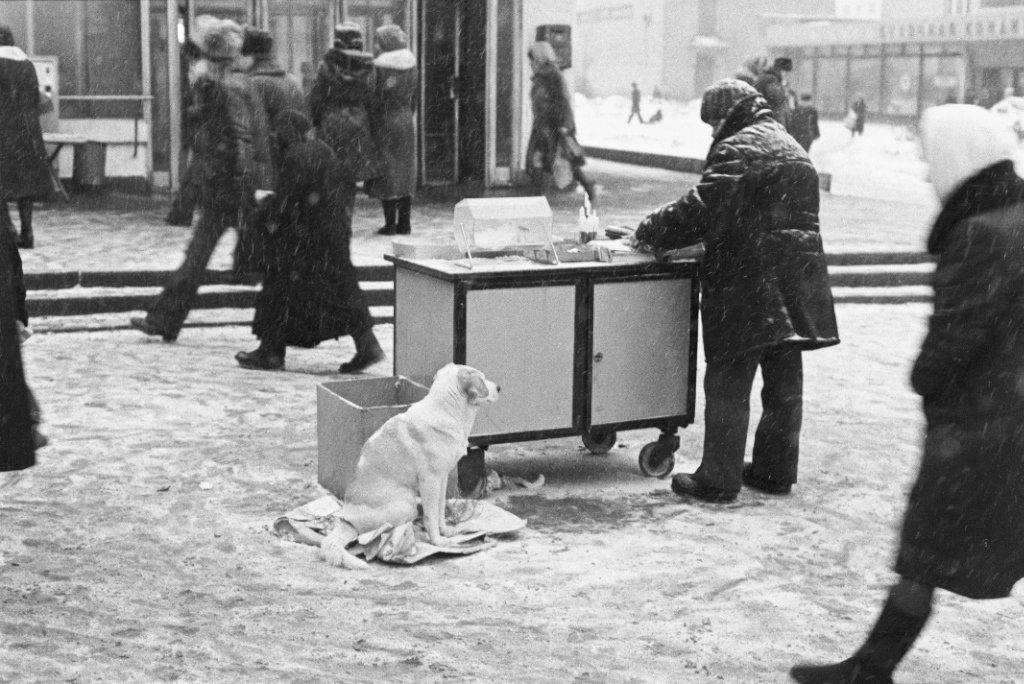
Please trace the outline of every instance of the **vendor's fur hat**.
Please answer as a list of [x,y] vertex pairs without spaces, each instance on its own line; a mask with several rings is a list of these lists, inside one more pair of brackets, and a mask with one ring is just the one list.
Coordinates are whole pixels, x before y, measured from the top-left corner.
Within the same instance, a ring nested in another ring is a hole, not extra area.
[[357,50],[362,51],[364,48],[364,34],[363,29],[358,23],[347,21],[336,25],[334,29],[334,38],[333,47],[345,50]]
[[231,61],[237,58],[240,54],[243,41],[243,30],[236,22],[229,20],[220,20],[210,17],[211,21],[201,22],[197,17],[195,40],[208,60],[215,61]]
[[274,43],[273,38],[269,32],[265,30],[250,26],[246,26],[244,30],[244,37],[241,49],[241,55],[268,55],[272,53]]
[[387,24],[379,27],[375,32],[376,40],[379,45],[382,52],[388,52],[408,48],[408,38],[406,34],[399,25],[391,24]]
[[724,119],[732,107],[739,101],[749,97],[759,95],[758,91],[751,85],[743,81],[732,78],[727,78],[718,81],[707,88],[704,93],[700,112],[701,120],[707,123]]

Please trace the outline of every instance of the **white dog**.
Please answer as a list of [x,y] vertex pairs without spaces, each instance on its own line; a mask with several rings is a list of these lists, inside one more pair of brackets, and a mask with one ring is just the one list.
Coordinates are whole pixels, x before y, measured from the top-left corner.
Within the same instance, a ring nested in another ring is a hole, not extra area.
[[479,407],[496,401],[500,388],[476,369],[463,365],[447,364],[436,373],[427,396],[410,406],[407,411],[391,418],[369,438],[362,449],[353,479],[345,492],[342,516],[348,525],[341,525],[330,533],[321,545],[321,555],[332,565],[354,568],[367,566],[345,550],[359,534],[375,530],[386,523],[396,526],[416,520],[420,503],[430,544],[445,546],[454,529],[444,522],[448,477],[467,450],[469,437]]

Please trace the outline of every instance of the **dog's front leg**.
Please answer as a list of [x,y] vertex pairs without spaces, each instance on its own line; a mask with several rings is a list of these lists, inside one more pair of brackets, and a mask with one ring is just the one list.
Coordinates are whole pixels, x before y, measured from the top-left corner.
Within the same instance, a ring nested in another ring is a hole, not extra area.
[[445,508],[445,496],[446,480],[432,474],[428,474],[421,477],[420,486],[420,492],[425,526],[430,543],[439,546],[445,546],[449,544],[449,540],[444,537],[442,531],[445,526],[444,514]]

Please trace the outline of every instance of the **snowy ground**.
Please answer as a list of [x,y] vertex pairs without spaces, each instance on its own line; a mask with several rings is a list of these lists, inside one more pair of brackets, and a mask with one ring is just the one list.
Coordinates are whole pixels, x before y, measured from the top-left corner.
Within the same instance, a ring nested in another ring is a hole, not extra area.
[[[869,117],[863,135],[853,138],[840,121],[822,120],[819,125],[822,137],[812,145],[810,154],[817,168],[832,175],[832,194],[931,205],[935,203],[934,194],[927,180],[927,166],[922,159],[916,133],[913,127],[872,122]],[[705,158],[711,139],[711,128],[699,118],[700,102],[648,101],[641,106],[645,119],[658,109],[662,109],[663,121],[653,124],[626,123],[630,106],[625,98],[618,96],[589,99],[577,94],[574,101],[579,139],[585,145],[700,158]],[[1018,161],[1018,170],[1024,165],[1024,150]]]

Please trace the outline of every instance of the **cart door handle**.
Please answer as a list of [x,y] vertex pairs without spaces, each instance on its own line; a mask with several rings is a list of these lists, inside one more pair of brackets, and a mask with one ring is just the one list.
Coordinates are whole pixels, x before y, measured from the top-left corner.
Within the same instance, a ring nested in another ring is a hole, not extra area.
[[601,362],[603,359],[603,353],[599,352],[594,355],[593,359],[595,363]]

